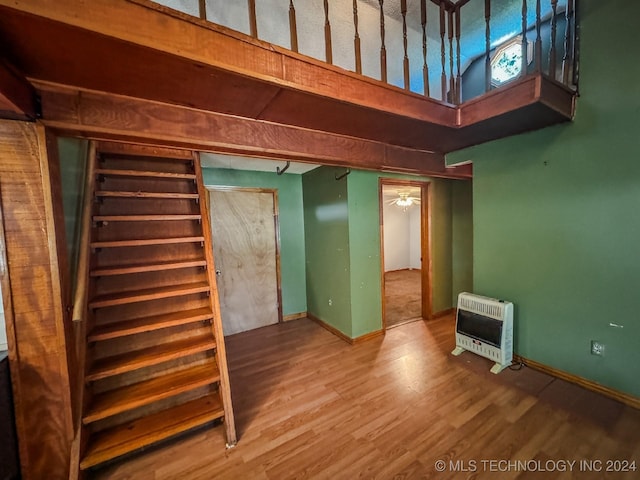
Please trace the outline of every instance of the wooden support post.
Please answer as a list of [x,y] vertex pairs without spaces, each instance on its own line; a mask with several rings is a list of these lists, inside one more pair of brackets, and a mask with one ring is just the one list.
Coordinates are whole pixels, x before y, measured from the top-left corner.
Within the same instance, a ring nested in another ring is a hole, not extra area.
[[250,27],[250,35],[254,38],[258,38],[257,20],[255,0],[248,0],[249,19]]
[[362,74],[361,45],[360,38],[358,28],[358,9],[357,0],[353,0],[353,14],[355,34],[354,39],[355,69],[356,73]]
[[296,13],[294,4],[293,0],[290,0],[289,12],[289,16],[290,36],[291,50],[298,53],[298,43],[297,30]]
[[0,174],[2,178],[1,200],[7,262],[1,270],[4,288],[5,274],[9,277],[11,298],[10,312],[6,312],[10,365],[22,475],[23,479],[68,478],[73,427],[70,391],[69,369],[59,268],[56,230],[63,227],[55,222],[44,127],[31,123],[0,120]]
[[491,64],[490,51],[491,47],[490,38],[490,29],[491,7],[491,0],[485,0],[485,91],[489,92],[491,88]]
[[441,75],[441,97],[442,101],[447,101],[447,85],[445,61],[446,54],[445,39],[445,35],[446,21],[445,17],[446,13],[445,6],[445,2],[441,2],[439,5],[440,25],[441,57],[441,64],[442,68]]
[[542,72],[542,51],[541,28],[541,0],[536,0],[536,37],[534,53],[535,61],[535,68],[536,72]]
[[403,62],[404,82],[404,86],[405,90],[410,90],[410,73],[408,51],[407,23],[406,21],[407,7],[407,0],[401,0],[401,11],[403,27],[403,41],[404,55]]
[[551,37],[550,42],[549,65],[549,77],[555,80],[556,76],[557,52],[556,47],[557,25],[557,8],[558,0],[551,0],[552,13],[551,22]]
[[381,80],[386,83],[387,81],[387,61],[386,57],[385,36],[385,30],[384,7],[384,0],[379,0],[380,12],[380,22],[381,44],[380,56],[381,74]]
[[449,51],[449,103],[455,103],[456,94],[455,92],[456,88],[455,84],[454,67],[454,52],[453,48],[454,28],[454,10],[447,10],[448,24],[448,29]]
[[423,70],[423,92],[425,96],[430,96],[429,77],[428,62],[427,57],[428,51],[426,27],[427,29],[427,11],[426,0],[421,0],[421,15],[422,37]]
[[527,14],[528,16],[527,7],[527,0],[522,0],[522,29],[521,52],[521,69],[520,76],[526,76],[527,72],[528,62],[528,55],[527,24]]
[[565,32],[564,49],[562,65],[562,81],[564,85],[569,85],[569,80],[572,61],[573,45],[573,31],[572,27],[573,23],[574,5],[574,0],[567,0],[565,19],[566,19]]
[[455,16],[456,20],[455,24],[456,46],[457,44],[456,53],[457,68],[456,87],[456,104],[460,104],[462,101],[462,89],[461,66],[461,52],[460,48],[461,28],[461,8],[462,7],[458,6],[455,11]]
[[204,20],[207,20],[206,7],[206,0],[199,0],[199,17]]
[[332,40],[331,27],[329,17],[329,7],[328,0],[324,0],[325,26],[324,24],[325,44],[325,57],[327,63],[332,64]]

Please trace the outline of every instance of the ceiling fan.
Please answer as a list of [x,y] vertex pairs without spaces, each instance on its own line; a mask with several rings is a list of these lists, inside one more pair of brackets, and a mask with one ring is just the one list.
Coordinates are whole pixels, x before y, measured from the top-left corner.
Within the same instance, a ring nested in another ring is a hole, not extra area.
[[401,208],[405,211],[413,205],[418,205],[422,202],[420,196],[415,196],[411,195],[411,191],[407,190],[398,190],[397,193],[398,196],[391,199],[386,200],[385,203],[389,205],[395,205]]

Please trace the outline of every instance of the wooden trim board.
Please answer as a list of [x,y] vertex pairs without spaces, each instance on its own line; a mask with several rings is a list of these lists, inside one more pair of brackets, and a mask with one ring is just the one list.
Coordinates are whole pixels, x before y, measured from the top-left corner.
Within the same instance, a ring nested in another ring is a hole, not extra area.
[[514,362],[522,362],[527,366],[534,369],[548,374],[552,376],[580,386],[587,389],[601,394],[625,404],[636,409],[640,409],[640,398],[636,397],[632,395],[600,384],[594,381],[564,371],[524,357],[514,354]]
[[312,314],[308,313],[307,312],[306,316],[313,321],[333,334],[351,345],[358,344],[385,334],[385,331],[382,329],[371,332],[358,337],[352,338],[348,336],[336,328],[329,324]]
[[456,311],[456,307],[451,307],[451,308],[440,311],[432,314],[428,319],[429,320],[433,320],[438,319],[453,313]]
[[300,312],[287,315],[284,315],[282,319],[283,322],[287,322],[297,320],[302,318],[306,318],[308,315],[306,311],[302,312]]
[[376,141],[244,118],[94,91],[76,89],[59,85],[33,81],[42,97],[44,124],[68,135],[104,140],[163,146],[271,159],[290,160],[373,170],[394,171],[447,178],[471,178],[472,172],[469,165],[453,168],[446,168],[443,154],[386,144]]

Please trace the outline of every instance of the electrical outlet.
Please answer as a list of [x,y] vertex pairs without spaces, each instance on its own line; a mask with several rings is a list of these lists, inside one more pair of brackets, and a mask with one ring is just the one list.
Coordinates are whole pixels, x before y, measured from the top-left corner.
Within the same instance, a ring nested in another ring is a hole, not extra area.
[[602,343],[598,341],[592,340],[591,343],[591,354],[594,355],[600,356],[604,356],[605,349],[605,345]]
[[329,299],[328,301],[328,305],[331,306],[332,306],[332,299]]

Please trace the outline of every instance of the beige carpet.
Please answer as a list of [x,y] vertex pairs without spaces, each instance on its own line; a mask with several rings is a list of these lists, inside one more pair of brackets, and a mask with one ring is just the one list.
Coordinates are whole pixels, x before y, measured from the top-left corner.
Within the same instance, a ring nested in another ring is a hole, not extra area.
[[387,327],[399,324],[409,320],[421,317],[421,270],[400,270],[400,271],[385,272],[385,318]]

